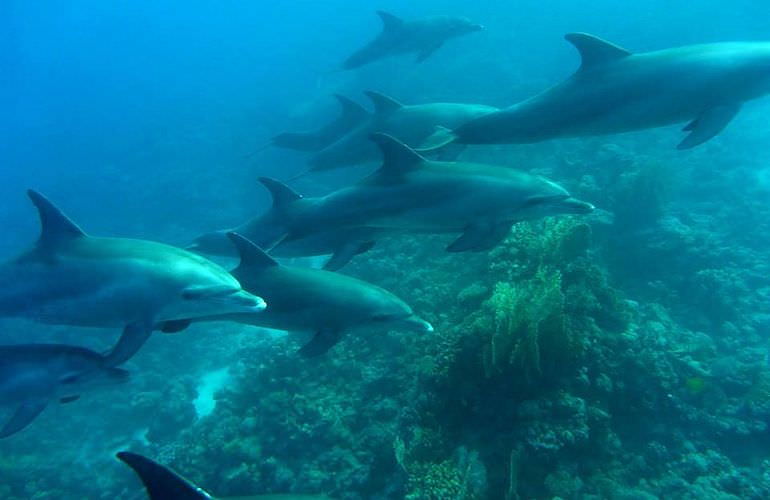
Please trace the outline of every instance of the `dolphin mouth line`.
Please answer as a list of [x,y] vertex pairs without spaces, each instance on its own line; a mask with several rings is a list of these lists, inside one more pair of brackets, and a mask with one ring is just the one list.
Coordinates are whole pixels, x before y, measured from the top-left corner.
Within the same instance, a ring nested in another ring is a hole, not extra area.
[[568,197],[561,201],[560,200],[560,205],[570,212],[574,214],[588,214],[593,212],[596,207],[592,204],[572,197]]

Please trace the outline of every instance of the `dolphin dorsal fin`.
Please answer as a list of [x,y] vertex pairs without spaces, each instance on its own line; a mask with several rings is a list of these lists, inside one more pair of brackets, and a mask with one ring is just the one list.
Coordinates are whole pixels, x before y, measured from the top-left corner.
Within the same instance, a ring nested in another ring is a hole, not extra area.
[[118,452],[116,457],[125,463],[134,470],[145,487],[149,500],[163,500],[171,498],[182,500],[214,500],[212,496],[172,470],[139,454],[125,451]]
[[276,266],[280,264],[255,244],[246,238],[235,232],[230,232],[226,234],[236,248],[240,258],[240,263],[236,269],[251,268],[264,268]]
[[364,93],[373,103],[375,110],[375,114],[389,114],[403,107],[403,104],[388,96],[379,92],[373,91],[365,91]]
[[400,18],[390,13],[381,10],[377,10],[377,15],[381,18],[383,26],[383,32],[390,32],[398,30],[402,28],[404,21]]
[[284,207],[286,205],[303,198],[303,197],[288,186],[277,180],[267,177],[260,177],[259,181],[267,188],[271,195],[273,202],[273,207],[278,208]]
[[592,35],[584,33],[570,33],[564,36],[566,40],[573,44],[580,54],[582,62],[580,69],[585,69],[592,68],[605,63],[621,59],[633,55],[630,51]]
[[67,241],[88,236],[84,232],[57,207],[43,195],[36,191],[29,189],[27,192],[29,198],[38,210],[41,226],[41,230],[40,237],[38,241],[38,248],[48,252],[55,252],[60,245]]
[[378,172],[381,174],[394,175],[402,174],[420,166],[427,161],[425,158],[408,146],[397,139],[389,135],[381,133],[375,133],[370,136],[371,140],[375,142],[380,149],[383,155],[383,162]]
[[350,129],[369,116],[369,112],[364,107],[347,97],[339,94],[334,94],[335,99],[336,98],[340,105],[342,112],[338,121],[346,124]]

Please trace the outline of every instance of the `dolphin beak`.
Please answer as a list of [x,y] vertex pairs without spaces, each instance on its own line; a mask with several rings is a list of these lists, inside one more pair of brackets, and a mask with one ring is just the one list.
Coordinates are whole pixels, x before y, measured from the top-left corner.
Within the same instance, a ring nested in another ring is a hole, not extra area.
[[235,304],[239,306],[243,306],[246,312],[253,313],[263,311],[267,306],[265,301],[260,297],[251,294],[245,291],[241,291],[231,297]]
[[410,330],[418,332],[424,332],[429,333],[434,331],[433,326],[428,322],[416,316],[412,316],[403,320],[403,325]]
[[478,24],[472,24],[471,26],[471,30],[474,31],[481,31],[486,29],[484,25]]
[[200,247],[199,243],[195,242],[192,243],[184,247],[185,250],[192,251],[197,251]]

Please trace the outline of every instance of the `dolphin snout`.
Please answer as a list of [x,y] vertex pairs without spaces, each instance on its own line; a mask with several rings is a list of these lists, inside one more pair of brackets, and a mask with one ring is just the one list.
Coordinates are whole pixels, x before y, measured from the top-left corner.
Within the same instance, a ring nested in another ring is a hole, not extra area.
[[266,302],[261,298],[245,291],[240,291],[230,297],[234,305],[242,307],[248,312],[259,312],[265,309],[267,306]]
[[471,31],[481,31],[486,29],[484,25],[480,24],[475,24],[475,23],[470,26]]
[[413,331],[421,332],[425,332],[429,333],[434,331],[433,326],[427,321],[419,317],[415,316],[411,316],[402,321],[405,327]]

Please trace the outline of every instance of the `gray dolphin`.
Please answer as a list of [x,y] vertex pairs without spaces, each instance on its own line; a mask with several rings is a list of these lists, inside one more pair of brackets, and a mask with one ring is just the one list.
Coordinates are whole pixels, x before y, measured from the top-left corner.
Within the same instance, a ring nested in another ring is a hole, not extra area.
[[16,411],[0,430],[0,438],[5,438],[25,428],[40,414],[51,401],[57,399],[64,403],[74,401],[81,393],[101,387],[127,382],[130,373],[110,365],[104,356],[85,348],[67,345],[45,344],[0,345],[0,405],[16,405]]
[[[199,487],[170,469],[142,455],[125,451],[117,453],[117,458],[129,466],[137,475],[144,485],[149,500],[215,500],[215,498]],[[239,496],[236,500],[333,500],[324,495],[286,494],[268,494],[265,495]],[[237,497],[225,497],[233,500]]]
[[314,206],[316,199],[307,199],[284,184],[269,178],[259,179],[271,194],[274,203],[267,211],[233,228],[208,232],[196,237],[186,249],[210,255],[234,257],[238,254],[227,233],[234,232],[240,234],[260,247],[268,250],[273,257],[286,258],[332,255],[323,268],[332,271],[340,269],[355,256],[371,249],[379,237],[394,232],[382,228],[360,227],[348,227],[334,228],[328,231],[306,234],[299,237],[286,237],[287,229],[283,222],[287,213],[299,211]]
[[[296,332],[313,333],[313,338],[298,351],[307,358],[323,354],[336,344],[345,332],[366,327],[403,328],[419,331],[433,331],[432,325],[417,316],[407,304],[390,292],[374,285],[348,276],[323,270],[281,265],[251,242],[236,233],[228,233],[229,237],[237,249],[241,259],[239,266],[231,272],[242,284],[246,290],[264,297],[270,306],[260,314],[230,314],[198,318],[192,321],[211,321],[225,319],[267,328]],[[189,326],[189,321],[171,321],[164,327],[164,331],[178,331]]]
[[335,120],[316,130],[307,132],[286,132],[273,137],[269,145],[277,147],[307,152],[316,152],[321,150],[333,143],[362,123],[369,117],[369,113],[357,103],[342,95],[337,94],[333,95],[340,105],[341,111],[339,115]]
[[107,364],[118,365],[133,355],[147,339],[158,321],[231,312],[256,312],[265,308],[264,301],[244,291],[236,279],[223,268],[196,254],[164,244],[143,240],[87,236],[81,229],[41,194],[30,190],[28,194],[40,214],[41,234],[36,246],[20,256],[0,265],[0,316],[24,317],[46,323],[99,327],[125,327],[120,339],[107,358]]
[[[371,134],[377,132],[392,135],[411,147],[421,146],[439,127],[450,129],[458,128],[463,124],[499,110],[495,107],[477,104],[455,103],[431,103],[412,105],[404,105],[393,98],[378,92],[368,91],[364,93],[372,101],[374,109],[372,113],[360,108],[365,115],[363,119],[359,118],[349,130],[313,154],[309,160],[309,169],[302,173],[322,171],[351,166],[377,161],[380,153],[376,146],[369,138]],[[291,134],[282,134],[273,140],[275,145],[302,151],[300,147],[289,147],[290,141],[277,139]],[[333,127],[342,119],[338,119],[327,127]],[[315,134],[323,135],[323,129]]]
[[356,184],[340,189],[313,201],[311,205],[300,206],[281,214],[283,230],[292,238],[336,228],[360,226],[435,233],[454,232],[463,234],[446,249],[453,252],[487,250],[506,237],[515,222],[560,214],[586,214],[593,210],[593,205],[572,198],[564,188],[544,178],[509,168],[460,162],[429,161],[395,138],[382,134],[374,134],[372,138],[382,150],[383,163],[379,170]]
[[357,68],[381,59],[401,54],[416,53],[416,62],[421,62],[428,58],[448,40],[477,31],[483,30],[483,26],[472,22],[468,18],[447,16],[432,16],[409,21],[403,20],[389,13],[382,11],[377,11],[377,15],[382,19],[382,30],[378,37],[346,59],[342,67],[346,70]]
[[636,54],[588,34],[574,33],[566,35],[566,39],[576,47],[583,59],[579,70],[569,79],[529,99],[501,111],[473,120],[450,131],[440,130],[424,144],[424,150],[436,148],[453,141],[463,144],[531,143],[556,138],[612,134],[688,122],[683,130],[689,133],[679,145],[678,149],[689,149],[707,141],[721,132],[739,111],[743,103],[770,93],[770,42],[720,43],[688,46]]

